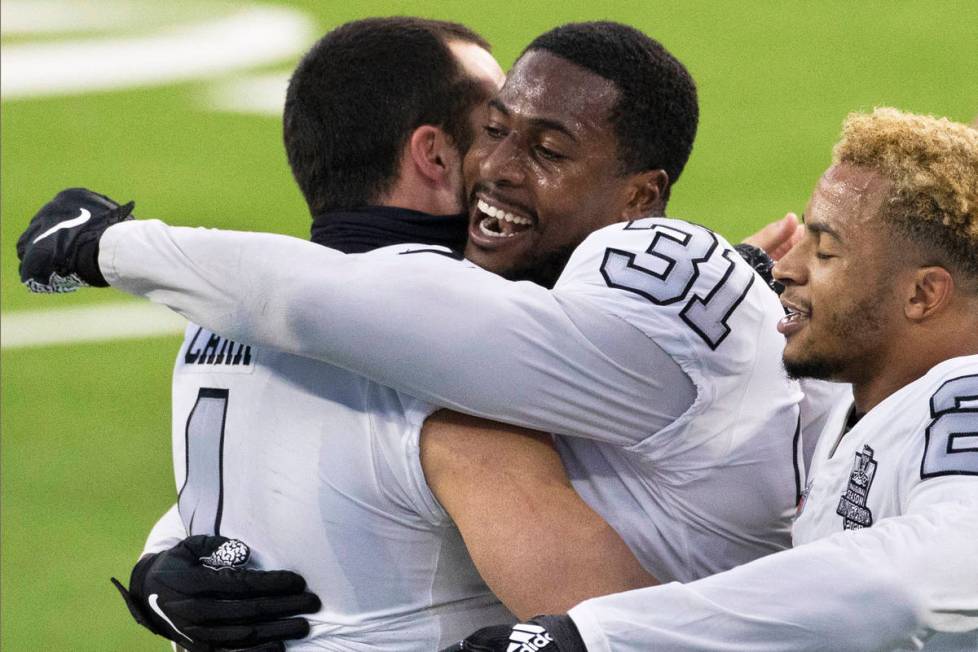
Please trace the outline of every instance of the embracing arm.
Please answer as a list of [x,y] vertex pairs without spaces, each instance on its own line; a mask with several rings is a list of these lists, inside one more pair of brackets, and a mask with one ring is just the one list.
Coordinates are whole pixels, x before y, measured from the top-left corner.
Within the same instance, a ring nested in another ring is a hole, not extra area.
[[563,612],[584,599],[656,584],[656,580],[644,570],[616,532],[576,494],[548,435],[442,410],[427,419],[421,434],[421,457],[427,484],[456,524],[481,575],[498,598],[520,619],[543,613]]
[[514,283],[438,253],[349,256],[303,240],[277,235],[169,227],[157,221],[133,221],[111,226],[101,238],[99,264],[107,281],[115,287],[169,306],[200,325],[233,339],[327,361],[430,402],[478,416],[550,432],[601,438],[624,446],[644,439],[683,413],[696,397],[691,381],[673,360],[630,324],[530,283]]
[[927,630],[958,632],[978,628],[978,565],[973,546],[978,537],[978,513],[973,502],[935,504],[916,513],[885,519],[868,529],[844,532],[767,557],[714,576],[686,584],[676,583],[587,601],[569,612],[591,652],[610,650],[674,650],[684,652],[750,650],[796,652],[830,649],[871,650],[916,649]]

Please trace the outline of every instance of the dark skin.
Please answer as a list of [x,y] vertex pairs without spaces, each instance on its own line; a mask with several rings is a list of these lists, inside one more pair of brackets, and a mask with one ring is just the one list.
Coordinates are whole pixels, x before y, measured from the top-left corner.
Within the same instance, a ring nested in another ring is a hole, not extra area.
[[[470,237],[465,256],[480,266],[508,277],[552,285],[572,251],[593,231],[611,224],[663,212],[668,178],[662,169],[622,175],[616,135],[609,118],[619,96],[614,83],[545,51],[531,51],[517,62],[499,95],[490,102],[486,119],[466,157],[463,171],[470,204]],[[519,617],[563,612],[586,598],[652,585],[657,581],[643,569],[617,533],[575,493],[548,435],[441,410],[426,421],[421,436],[422,463],[429,486],[456,523],[478,569],[497,596]],[[479,203],[508,214],[510,219],[485,214]],[[484,233],[479,225],[489,216],[494,235]]]
[[[607,225],[652,214],[662,214],[669,180],[663,169],[622,174],[618,154],[618,143],[610,117],[620,94],[614,83],[547,51],[537,50],[525,54],[515,65],[500,93],[490,103],[487,121],[466,156],[463,171],[470,208],[470,229],[466,257],[480,266],[509,278],[528,279],[551,287],[572,250],[592,232]],[[516,221],[498,220],[485,212],[487,206],[514,216]]]

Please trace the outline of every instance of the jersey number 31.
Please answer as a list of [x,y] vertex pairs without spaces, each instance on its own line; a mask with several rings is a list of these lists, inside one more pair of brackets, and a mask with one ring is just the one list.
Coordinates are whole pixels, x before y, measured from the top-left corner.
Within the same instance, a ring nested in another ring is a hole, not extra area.
[[660,224],[648,225],[644,221],[627,225],[626,230],[646,230],[655,232],[651,245],[643,254],[611,248],[607,248],[601,268],[601,272],[608,286],[635,293],[658,305],[668,305],[685,301],[679,317],[712,349],[716,349],[731,331],[727,321],[746,294],[754,279],[754,273],[748,266],[734,264],[737,253],[728,249],[722,252],[725,268],[722,276],[709,287],[700,288],[700,292],[691,292],[700,274],[699,267],[711,258],[719,245],[717,238],[710,230],[693,224],[684,224],[680,227]]

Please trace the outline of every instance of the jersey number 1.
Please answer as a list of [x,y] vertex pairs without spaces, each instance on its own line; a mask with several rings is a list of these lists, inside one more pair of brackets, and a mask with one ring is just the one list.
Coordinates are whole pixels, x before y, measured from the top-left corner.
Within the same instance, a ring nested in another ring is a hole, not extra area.
[[743,299],[755,278],[750,267],[735,264],[734,257],[739,255],[729,249],[722,252],[726,268],[722,276],[705,292],[694,292],[689,296],[700,273],[699,266],[711,258],[719,244],[715,235],[706,228],[691,224],[684,224],[682,228],[657,224],[650,226],[630,224],[625,229],[636,230],[650,230],[655,233],[651,245],[643,254],[608,248],[601,266],[601,272],[608,286],[635,293],[658,305],[668,305],[685,301],[679,317],[712,349],[716,349],[729,333],[728,319]]
[[186,474],[184,484],[179,493],[178,509],[189,535],[202,534],[219,535],[223,502],[223,451],[225,427],[229,389],[201,388],[188,418],[185,432]]

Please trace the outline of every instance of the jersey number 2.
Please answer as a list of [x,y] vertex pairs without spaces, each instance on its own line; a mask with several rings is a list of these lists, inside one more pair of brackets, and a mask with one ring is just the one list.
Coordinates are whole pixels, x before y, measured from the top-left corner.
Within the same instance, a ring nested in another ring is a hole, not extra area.
[[223,449],[226,417],[229,393],[227,389],[201,388],[188,418],[185,434],[186,466],[185,482],[179,493],[178,506],[182,521],[190,535],[201,534],[219,535],[223,502]]
[[636,253],[611,248],[607,249],[600,271],[609,286],[635,293],[658,305],[669,305],[677,302],[686,301],[679,317],[712,349],[716,349],[731,331],[726,322],[743,299],[754,279],[754,274],[748,266],[734,264],[735,251],[723,250],[726,268],[721,278],[705,292],[695,293],[687,298],[700,274],[699,266],[709,260],[719,245],[716,236],[706,228],[688,223],[681,228],[657,224],[650,226],[630,224],[624,228],[631,230],[650,230],[655,232],[651,245],[644,253]]
[[978,374],[952,379],[943,384],[933,396],[930,402],[932,420],[925,432],[925,450],[920,472],[922,479],[947,475],[978,475]]

